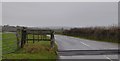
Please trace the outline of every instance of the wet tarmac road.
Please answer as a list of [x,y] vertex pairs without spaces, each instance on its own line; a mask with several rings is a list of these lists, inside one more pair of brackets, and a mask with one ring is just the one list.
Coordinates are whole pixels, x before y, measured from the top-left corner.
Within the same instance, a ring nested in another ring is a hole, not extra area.
[[59,58],[62,59],[105,59],[109,61],[116,61],[113,59],[118,59],[118,53],[117,55],[118,49],[118,44],[105,42],[96,41],[84,39],[77,38],[68,36],[60,35],[55,35],[56,44],[58,45],[58,50]]

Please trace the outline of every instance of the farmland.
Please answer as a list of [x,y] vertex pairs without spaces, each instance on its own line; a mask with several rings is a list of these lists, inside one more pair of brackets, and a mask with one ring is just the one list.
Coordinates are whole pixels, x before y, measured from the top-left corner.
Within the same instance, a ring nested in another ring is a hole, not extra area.
[[14,33],[2,33],[2,53],[5,54],[12,52],[14,52],[17,48],[17,43],[16,45],[17,42],[16,37]]
[[0,31],[0,61],[2,58],[2,33]]
[[[44,41],[38,41],[40,42],[36,41],[35,43],[32,43],[32,41],[30,41],[24,45],[24,47],[20,49],[17,49],[17,44],[16,37],[15,33],[3,33],[2,36],[3,40],[2,41],[2,45],[3,51],[2,49],[3,53],[3,59],[51,59],[55,60],[57,57],[56,53],[55,52],[57,49],[57,47],[53,49],[50,49],[50,41],[46,41],[42,40]],[[32,35],[29,35],[29,38],[32,38]],[[44,36],[44,38],[49,38],[46,36]],[[35,38],[37,38],[36,36]]]

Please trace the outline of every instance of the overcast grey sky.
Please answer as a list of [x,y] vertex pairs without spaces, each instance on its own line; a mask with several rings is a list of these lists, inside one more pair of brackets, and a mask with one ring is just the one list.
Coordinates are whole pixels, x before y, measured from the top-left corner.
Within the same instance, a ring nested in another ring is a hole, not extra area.
[[120,0],[0,0],[3,2],[116,2],[120,1]]
[[28,2],[10,3],[4,3],[6,2],[2,3],[3,24],[16,25],[34,26],[42,26],[46,27],[51,26],[63,26],[72,27],[76,27],[97,26],[106,26],[116,24],[118,24],[118,4],[114,2],[100,2],[92,2],[94,3],[86,2],[65,2],[47,2]]

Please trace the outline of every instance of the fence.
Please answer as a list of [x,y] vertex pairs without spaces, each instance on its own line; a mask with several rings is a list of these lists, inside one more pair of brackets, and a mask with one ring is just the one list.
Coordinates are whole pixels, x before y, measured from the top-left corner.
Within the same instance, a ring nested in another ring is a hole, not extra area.
[[[49,47],[53,48],[54,46],[54,31],[50,30],[46,30],[36,29],[32,29],[25,27],[16,27],[16,31],[13,32],[12,30],[12,32],[7,30],[5,29],[7,28],[3,29],[5,31],[2,31],[2,50],[3,54],[5,54],[9,53],[14,52],[19,49],[22,48],[23,48],[23,46],[27,43],[29,42],[27,41],[33,41],[33,43],[37,41],[42,41],[40,40],[44,41],[42,40],[47,41],[52,41],[50,42],[51,46]],[[48,35],[52,36],[50,37],[45,37]]]
[[[24,44],[30,40],[32,40],[34,44],[35,41],[40,41],[40,40],[44,41],[42,40],[47,41],[45,40],[50,41],[51,41],[50,44],[51,44],[51,48],[55,47],[54,46],[54,31],[50,30],[44,30],[38,29],[28,28],[22,27],[24,28],[16,28],[18,29],[17,32],[18,30],[17,34],[18,46],[18,48],[22,48],[24,45]],[[50,38],[46,37],[43,36],[47,36],[45,35],[50,35],[51,37]],[[19,36],[19,35],[23,35],[20,37]],[[22,39],[20,41],[19,37],[20,38]]]

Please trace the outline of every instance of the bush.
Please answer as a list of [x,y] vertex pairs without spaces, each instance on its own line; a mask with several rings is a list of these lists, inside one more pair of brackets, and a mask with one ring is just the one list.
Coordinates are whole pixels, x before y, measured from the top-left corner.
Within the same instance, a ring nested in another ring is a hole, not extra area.
[[94,27],[80,28],[73,28],[69,30],[65,30],[63,33],[64,35],[75,36],[85,38],[97,40],[111,42],[120,43],[119,41],[120,39],[118,37],[120,34],[120,28],[115,26],[111,26],[113,27]]

